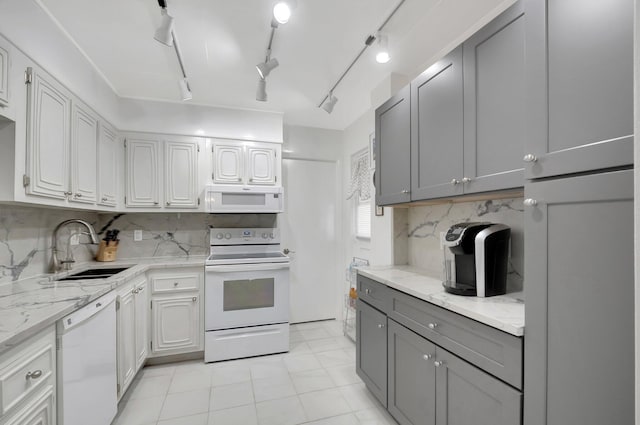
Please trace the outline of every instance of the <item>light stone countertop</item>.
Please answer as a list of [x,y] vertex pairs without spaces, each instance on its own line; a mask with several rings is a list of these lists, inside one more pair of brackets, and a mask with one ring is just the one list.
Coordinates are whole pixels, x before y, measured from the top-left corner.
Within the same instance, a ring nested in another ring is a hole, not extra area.
[[429,276],[424,270],[410,266],[374,266],[358,268],[358,273],[377,281],[397,290],[500,330],[516,336],[523,336],[525,323],[525,306],[522,292],[510,293],[505,295],[483,298],[462,296],[450,294],[444,291],[441,280]]
[[[80,265],[72,271],[53,275],[35,277],[5,284],[0,286],[0,354],[56,322],[58,320],[134,278],[151,270],[167,268],[200,267],[204,270],[205,256],[185,258],[163,258],[119,260],[112,262],[91,262]],[[130,266],[132,267],[110,278],[86,280],[56,281],[56,279],[91,268],[108,268]]]

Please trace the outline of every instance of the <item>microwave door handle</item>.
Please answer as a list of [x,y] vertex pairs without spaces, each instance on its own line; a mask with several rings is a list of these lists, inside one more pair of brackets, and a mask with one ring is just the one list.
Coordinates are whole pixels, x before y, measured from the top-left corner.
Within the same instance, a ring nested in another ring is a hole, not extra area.
[[250,271],[262,271],[273,270],[288,269],[290,264],[286,262],[284,263],[276,263],[254,264],[225,265],[208,266],[207,271],[219,273],[241,272]]

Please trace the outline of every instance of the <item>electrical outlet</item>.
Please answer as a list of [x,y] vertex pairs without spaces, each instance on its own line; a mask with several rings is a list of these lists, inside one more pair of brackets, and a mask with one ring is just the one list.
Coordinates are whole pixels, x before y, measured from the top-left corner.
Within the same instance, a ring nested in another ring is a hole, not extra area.
[[142,230],[134,230],[134,241],[142,241],[143,237]]

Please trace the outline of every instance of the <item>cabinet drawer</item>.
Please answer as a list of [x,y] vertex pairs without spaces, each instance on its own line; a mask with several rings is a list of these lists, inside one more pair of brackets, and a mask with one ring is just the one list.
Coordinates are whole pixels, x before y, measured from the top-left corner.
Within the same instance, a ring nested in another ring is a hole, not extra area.
[[8,354],[0,365],[0,416],[6,414],[28,397],[48,384],[54,384],[55,350],[55,331],[51,331],[32,341],[25,342],[13,352]]
[[9,418],[5,421],[0,418],[0,425],[54,425],[55,412],[54,393],[54,389],[52,385],[49,385],[43,392],[36,397],[15,415]]
[[179,292],[187,290],[191,290],[198,291],[200,286],[199,281],[200,276],[197,274],[185,274],[183,275],[152,277],[152,293],[164,293]]
[[385,285],[359,274],[357,275],[358,296],[360,299],[365,301],[372,306],[386,313],[388,309],[389,301],[389,288]]
[[517,388],[522,390],[522,368],[523,364],[522,345],[522,338],[516,337],[416,298],[389,288],[389,316],[406,327]]

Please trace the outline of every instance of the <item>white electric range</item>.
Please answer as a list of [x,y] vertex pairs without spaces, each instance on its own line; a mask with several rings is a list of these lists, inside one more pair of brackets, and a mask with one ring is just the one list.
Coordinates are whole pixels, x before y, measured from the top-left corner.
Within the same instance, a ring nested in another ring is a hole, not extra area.
[[205,263],[205,361],[210,362],[283,352],[289,351],[289,257],[280,251],[280,240],[278,229],[270,228],[212,228],[210,232],[210,255]]

